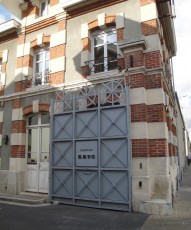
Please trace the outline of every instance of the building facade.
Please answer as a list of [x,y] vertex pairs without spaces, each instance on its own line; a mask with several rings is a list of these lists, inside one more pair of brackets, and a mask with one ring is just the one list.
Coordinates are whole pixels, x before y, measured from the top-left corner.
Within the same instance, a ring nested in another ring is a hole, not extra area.
[[[184,140],[178,145],[178,137],[177,133],[183,130],[177,130],[177,109],[173,83],[171,59],[176,55],[176,44],[173,20],[173,3],[168,0],[112,0],[108,1],[96,0],[15,0],[11,2],[1,0],[1,4],[12,12],[19,20],[13,19],[0,25],[0,69],[1,73],[0,98],[1,149],[0,192],[17,194],[24,191],[42,193],[50,193],[51,199],[65,201],[66,195],[62,195],[69,185],[66,178],[59,183],[64,185],[61,193],[56,197],[53,190],[54,171],[53,158],[56,150],[54,150],[53,131],[56,126],[54,122],[50,122],[51,100],[58,100],[58,92],[61,100],[66,99],[63,94],[69,90],[84,93],[79,89],[82,84],[88,86],[105,83],[109,83],[123,80],[122,85],[128,89],[128,111],[126,115],[129,119],[127,123],[129,132],[125,133],[129,137],[128,151],[123,149],[129,160],[128,164],[125,168],[129,179],[127,187],[120,188],[119,182],[109,181],[112,185],[111,190],[119,191],[120,196],[125,196],[128,190],[128,202],[130,210],[152,213],[170,213],[172,209],[173,197],[176,192],[180,169],[179,152],[184,159]],[[77,159],[69,169],[76,171],[86,166],[77,163]],[[119,87],[109,87],[112,98],[118,97],[116,93]],[[73,151],[73,155],[80,145],[73,136],[71,141],[76,143]],[[94,94],[94,107],[98,107],[97,94]],[[100,194],[95,196],[100,205],[103,198]],[[97,140],[90,144],[97,146],[101,137],[97,135]],[[115,163],[106,169],[109,176],[111,168],[116,168]],[[90,182],[86,183],[82,190],[90,189]],[[90,195],[78,198],[91,201]],[[102,185],[98,178],[97,187],[104,187],[106,182]],[[113,153],[114,158],[122,164],[122,160]],[[107,101],[112,109],[118,102],[113,104]],[[83,141],[87,141],[87,137],[83,137]],[[99,156],[96,164],[100,164]],[[113,123],[117,124],[119,117]],[[100,175],[102,169],[100,165],[99,170]],[[99,150],[100,157],[103,152]],[[50,160],[52,165],[49,170]],[[110,207],[115,209],[115,204]],[[114,177],[118,177],[116,171]],[[82,106],[88,108],[87,104]],[[62,166],[56,169],[61,170]],[[92,100],[92,96],[87,99]],[[61,154],[63,159],[65,154]],[[122,130],[121,125],[118,129]]]

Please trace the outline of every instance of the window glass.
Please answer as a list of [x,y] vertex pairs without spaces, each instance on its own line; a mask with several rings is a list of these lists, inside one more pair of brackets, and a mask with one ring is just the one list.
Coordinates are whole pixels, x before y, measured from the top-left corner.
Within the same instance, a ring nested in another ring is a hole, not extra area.
[[43,127],[41,130],[41,160],[40,158],[41,162],[46,161],[50,160],[49,159],[49,142],[50,134],[49,136],[50,130],[48,127]]
[[38,136],[38,129],[29,129],[28,134],[28,153],[27,162],[31,164],[36,164],[37,162],[37,152]]
[[94,37],[93,41],[93,45],[94,49],[92,53],[93,53],[93,71],[94,73],[107,71],[118,68],[117,67],[117,35],[115,30],[111,31],[105,32]]
[[41,0],[40,7],[40,16],[44,16],[48,14],[49,12],[49,10],[50,0],[43,0],[42,2]]
[[38,125],[38,115],[34,115],[30,117],[29,118],[29,126],[34,125]]
[[42,114],[41,117],[41,123],[44,124],[49,124],[50,122],[50,117],[48,113],[46,114]]
[[35,54],[35,85],[42,85],[48,83],[47,71],[49,71],[49,63],[50,53],[49,49],[45,49],[43,50],[37,51]]

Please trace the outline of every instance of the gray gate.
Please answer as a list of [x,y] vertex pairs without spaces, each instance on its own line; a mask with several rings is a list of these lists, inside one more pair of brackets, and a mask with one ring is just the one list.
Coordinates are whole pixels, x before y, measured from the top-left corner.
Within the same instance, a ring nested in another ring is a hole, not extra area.
[[130,146],[129,123],[128,89],[126,88],[123,80],[117,80],[108,82],[91,85],[86,85],[82,86],[77,89],[67,89],[57,92],[56,99],[52,102],[51,129],[51,165],[50,196],[52,201],[58,201],[65,203],[88,206],[108,208],[112,209],[131,210],[131,155]]

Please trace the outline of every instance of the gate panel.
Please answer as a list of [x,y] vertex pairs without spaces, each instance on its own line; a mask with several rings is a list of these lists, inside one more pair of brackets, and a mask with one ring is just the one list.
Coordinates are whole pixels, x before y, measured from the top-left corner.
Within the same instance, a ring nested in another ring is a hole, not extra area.
[[131,160],[129,126],[129,120],[128,99],[127,94],[128,90],[125,85],[122,79],[117,81],[112,81],[95,85],[81,87],[72,93],[73,90],[57,93],[57,101],[52,102],[52,124],[51,131],[52,135],[51,146],[51,165],[50,196],[52,200],[57,200],[64,203],[69,203],[79,205],[108,208],[113,209],[131,210],[131,177],[130,173]]

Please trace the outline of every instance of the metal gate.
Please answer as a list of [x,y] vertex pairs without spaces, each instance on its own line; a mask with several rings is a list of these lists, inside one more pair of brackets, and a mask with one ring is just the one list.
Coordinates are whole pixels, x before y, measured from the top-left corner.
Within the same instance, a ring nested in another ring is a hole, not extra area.
[[82,86],[77,89],[67,89],[57,92],[56,98],[52,103],[51,120],[51,168],[50,191],[50,197],[52,201],[59,201],[63,203],[105,208],[126,210],[130,212],[131,208],[131,157],[129,127],[129,122],[128,89],[125,85],[123,80],[113,81],[90,85],[86,85]]

